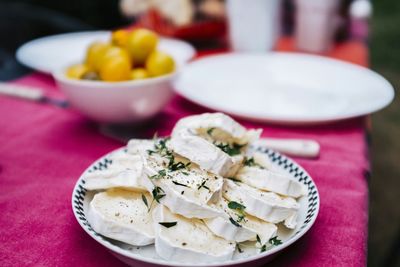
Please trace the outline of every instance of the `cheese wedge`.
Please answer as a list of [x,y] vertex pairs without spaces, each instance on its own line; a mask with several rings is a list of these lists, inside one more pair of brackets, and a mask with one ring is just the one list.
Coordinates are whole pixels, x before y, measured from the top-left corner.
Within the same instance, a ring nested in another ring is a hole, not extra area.
[[[110,190],[96,194],[90,203],[87,215],[87,219],[93,229],[98,233],[107,237],[129,244],[137,246],[144,246],[154,243],[154,233],[152,215],[152,210],[147,207],[151,205],[152,197],[147,193],[141,193],[120,189],[110,189]],[[144,203],[143,197],[146,199],[147,205]]]
[[120,187],[132,190],[137,190],[142,191],[146,190],[141,179],[143,168],[143,164],[140,155],[132,155],[120,152],[118,152],[111,157],[112,163],[107,169],[103,170],[95,170],[95,171],[86,173],[84,177],[85,184],[85,188],[89,190],[99,190],[112,188],[116,187]]
[[168,166],[169,160],[155,153],[151,154],[145,159],[144,172],[154,185],[161,190],[164,196],[159,201],[173,212],[184,216],[188,218],[211,218],[220,215],[219,210],[213,207],[213,203],[219,199],[222,194],[223,178],[219,176],[208,173],[195,166],[187,165],[188,162],[182,158],[174,157],[174,164],[180,164],[188,166],[177,170],[172,170]]
[[155,242],[155,247],[157,254],[165,260],[189,263],[209,263],[230,260],[232,257],[236,246],[235,242],[229,241],[214,235],[200,219],[188,219],[179,215],[174,214],[165,206],[160,205],[154,210],[153,217],[156,235]]
[[231,156],[212,143],[201,137],[193,134],[189,131],[181,131],[172,138],[169,144],[172,150],[176,153],[184,157],[197,164],[201,168],[212,173],[226,177],[233,176],[239,169],[243,160],[243,156],[239,155]]
[[305,187],[300,183],[292,179],[286,175],[271,171],[268,170],[258,165],[253,166],[245,166],[240,169],[234,178],[246,184],[259,189],[273,192],[277,193],[281,195],[297,198],[301,196],[305,195],[306,191]]
[[258,139],[263,129],[254,129],[248,130],[230,117],[222,113],[202,113],[204,114],[189,116],[184,118],[178,121],[173,130],[171,137],[173,138],[175,135],[183,130],[189,130],[197,134],[206,138],[211,138],[216,141],[224,141],[235,142],[239,144],[245,144],[250,143]]
[[294,198],[287,197],[283,197],[271,192],[264,192],[249,186],[243,183],[237,183],[225,178],[223,190],[223,196],[229,200],[237,202],[246,206],[246,212],[260,219],[273,223],[278,223],[285,220],[298,211],[299,205]]
[[264,221],[245,213],[246,208],[242,211],[229,208],[229,201],[223,198],[221,198],[219,202],[215,205],[223,212],[222,216],[209,219],[204,219],[204,222],[214,234],[227,240],[231,240],[236,242],[255,241],[258,234],[262,244],[264,244],[272,237],[276,236],[277,228],[274,224]]

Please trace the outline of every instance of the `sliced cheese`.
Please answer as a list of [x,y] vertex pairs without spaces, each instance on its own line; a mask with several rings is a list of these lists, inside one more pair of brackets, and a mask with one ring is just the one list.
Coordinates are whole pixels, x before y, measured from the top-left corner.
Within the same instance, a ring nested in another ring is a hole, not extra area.
[[239,155],[235,156],[230,156],[212,143],[201,137],[190,133],[190,131],[181,131],[172,138],[169,144],[172,150],[176,153],[184,157],[197,164],[201,168],[212,173],[226,177],[233,176],[239,169],[243,160],[243,156]]
[[[214,235],[200,219],[189,219],[173,213],[165,206],[159,205],[154,211],[153,216],[156,234],[155,243],[155,247],[157,254],[165,260],[190,263],[209,263],[230,260],[235,250],[236,244]],[[169,228],[159,223],[169,223]]]
[[240,149],[238,154],[229,153],[219,147],[224,146],[245,146],[249,143],[259,138],[261,130],[248,130],[228,116],[221,113],[203,113],[205,114],[191,116],[181,119],[175,126],[171,135],[170,147],[176,153],[199,165],[203,169],[219,175],[227,177],[232,176],[237,172],[243,159]]
[[305,195],[306,191],[304,186],[300,183],[292,179],[288,176],[283,174],[268,170],[259,166],[243,166],[238,172],[235,177],[235,178],[246,184],[259,189],[273,192],[277,193],[281,195],[288,196],[296,198]]
[[[230,117],[222,113],[202,113],[204,114],[189,116],[184,118],[178,121],[173,130],[171,136],[173,139],[175,135],[183,130],[188,129],[196,133],[205,137],[209,136],[213,138],[213,140],[220,141],[228,141],[235,142],[239,144],[246,144],[254,141],[259,138],[262,131],[261,129],[254,129],[248,130]],[[207,133],[211,128],[212,132]]]
[[[221,214],[212,204],[222,196],[223,178],[219,176],[208,173],[194,166],[190,166],[174,171],[169,170],[167,166],[168,160],[156,154],[147,155],[144,172],[154,185],[162,189],[164,196],[159,200],[162,204],[167,206],[172,212],[182,215],[188,218],[213,218]],[[188,163],[176,157],[174,158],[175,165],[180,162],[184,164]]]
[[204,219],[205,223],[214,234],[227,240],[231,240],[237,242],[252,241],[256,241],[257,234],[261,240],[261,244],[265,244],[272,237],[276,236],[277,228],[274,224],[264,221],[245,213],[246,207],[243,214],[228,207],[228,201],[222,197],[219,202],[215,205],[223,212],[222,216],[209,219]]
[[[152,198],[149,193],[141,193],[120,189],[110,189],[110,190],[96,194],[90,203],[87,215],[87,219],[93,229],[98,233],[107,237],[136,246],[142,246],[154,243],[154,231],[153,229],[152,210],[147,209],[150,205]],[[148,205],[143,202],[142,195],[146,198]]]
[[246,212],[263,220],[273,223],[278,223],[283,221],[293,215],[299,209],[299,205],[294,198],[287,197],[283,197],[271,192],[264,192],[249,186],[243,183],[237,183],[225,178],[223,190],[223,196],[230,201],[235,201],[246,206]]
[[96,190],[107,189],[116,187],[120,187],[132,190],[137,190],[141,191],[146,190],[142,180],[141,180],[143,168],[143,163],[140,155],[132,155],[120,152],[119,152],[111,157],[112,163],[107,169],[103,170],[95,170],[95,171],[86,173],[84,177],[85,184],[85,188],[89,190]]

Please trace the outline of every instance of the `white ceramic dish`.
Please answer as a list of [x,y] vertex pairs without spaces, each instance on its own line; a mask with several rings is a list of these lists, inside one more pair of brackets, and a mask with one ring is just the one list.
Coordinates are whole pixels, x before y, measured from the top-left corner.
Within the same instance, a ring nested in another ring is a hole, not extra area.
[[147,79],[135,81],[115,82],[76,80],[70,79],[65,76],[65,71],[61,70],[52,74],[58,86],[65,94],[69,103],[87,117],[99,122],[119,124],[117,123],[130,123],[139,122],[150,118],[163,109],[170,99],[172,95],[172,90],[171,83],[177,72],[163,76]]
[[[62,34],[49,36],[33,40],[19,47],[16,53],[16,57],[18,61],[26,66],[39,71],[50,74],[72,64],[82,61],[85,55],[85,51],[89,44],[95,41],[107,41],[110,37],[110,31],[89,31],[87,32],[79,32]],[[157,48],[172,55],[176,62],[180,65],[184,64],[195,55],[195,49],[189,44],[180,40],[165,38],[161,38]]]
[[233,259],[225,262],[217,262],[205,265],[194,262],[188,262],[182,263],[166,261],[157,256],[153,245],[142,247],[136,247],[106,238],[96,233],[91,227],[86,218],[88,206],[95,192],[91,192],[84,189],[85,182],[83,177],[86,172],[96,169],[100,170],[107,169],[112,163],[109,156],[113,153],[127,153],[125,148],[119,149],[104,156],[92,164],[81,176],[78,180],[74,188],[72,196],[72,208],[75,216],[80,225],[90,236],[109,250],[113,254],[121,260],[131,266],[231,266],[235,265],[246,266],[243,264],[248,264],[252,266],[258,266],[272,259],[276,254],[292,244],[306,233],[311,227],[317,218],[320,202],[319,196],[316,185],[307,172],[301,167],[291,160],[280,154],[271,150],[256,147],[254,148],[267,154],[276,166],[307,187],[307,195],[300,198],[299,201],[301,207],[299,211],[298,222],[296,229],[290,231],[283,227],[279,227],[278,235],[284,243],[262,253],[253,249],[244,249],[243,253],[236,252]]
[[285,53],[274,52],[266,54],[229,54],[205,57],[195,61],[186,66],[174,85],[177,92],[191,101],[206,107],[248,119],[284,124],[306,124],[330,122],[369,114],[387,106],[394,99],[394,89],[388,81],[378,74],[368,69],[349,63],[324,57],[295,53]]

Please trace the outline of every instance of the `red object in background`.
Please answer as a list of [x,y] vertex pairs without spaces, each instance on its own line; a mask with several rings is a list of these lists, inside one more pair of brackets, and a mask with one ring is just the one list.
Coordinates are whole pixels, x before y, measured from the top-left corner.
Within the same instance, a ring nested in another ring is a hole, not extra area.
[[144,14],[139,18],[138,23],[134,25],[148,28],[153,30],[163,35],[186,40],[190,42],[200,42],[209,41],[213,39],[219,39],[225,35],[226,31],[226,22],[222,20],[212,20],[214,19],[206,20],[196,21],[186,26],[176,26],[169,22],[161,16],[159,12],[153,9]]

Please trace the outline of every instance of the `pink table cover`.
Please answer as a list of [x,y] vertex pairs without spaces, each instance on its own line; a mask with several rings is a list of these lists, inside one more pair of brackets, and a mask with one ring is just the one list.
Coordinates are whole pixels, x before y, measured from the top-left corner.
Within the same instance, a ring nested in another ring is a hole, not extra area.
[[[63,109],[49,105],[38,104],[0,96],[0,266],[125,266],[83,231],[75,219],[71,207],[71,196],[74,184],[84,169],[99,157],[123,145],[100,134],[97,125],[70,109]],[[365,140],[364,117],[330,125],[310,127],[281,127],[241,121],[246,127],[260,127],[264,129],[264,136],[288,138],[309,138],[317,140],[321,145],[321,155],[318,160],[296,159],[312,176],[318,187],[321,199],[320,213],[315,224],[305,236],[267,265],[270,266],[366,266],[366,251],[368,208],[367,204],[368,190],[365,174],[368,170],[367,146]],[[149,122],[144,129],[136,131],[137,137],[151,137],[156,130],[161,135],[168,135],[175,122],[183,116],[208,111],[191,103],[176,95],[163,112]],[[60,92],[55,89],[53,80],[47,76],[39,74],[33,74],[20,79],[16,83],[42,87],[50,96],[60,96]]]

